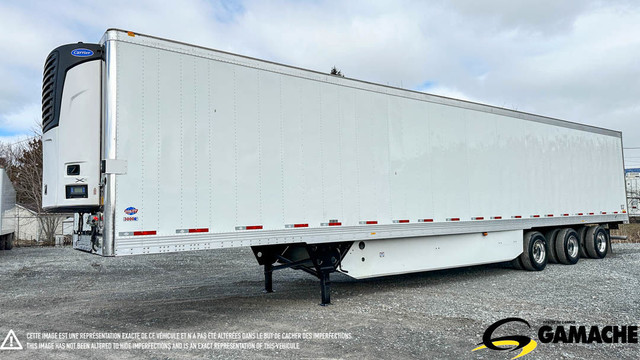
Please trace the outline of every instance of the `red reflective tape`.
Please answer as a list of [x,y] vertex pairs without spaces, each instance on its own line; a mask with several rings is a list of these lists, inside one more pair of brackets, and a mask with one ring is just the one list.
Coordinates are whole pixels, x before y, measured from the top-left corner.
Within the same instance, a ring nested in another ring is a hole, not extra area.
[[191,233],[198,233],[207,232],[210,230],[207,228],[196,228],[192,229],[188,229],[188,232]]
[[541,216],[539,215],[532,215],[533,218],[538,218]]
[[450,218],[449,221],[460,221],[460,218]]
[[618,211],[616,211],[612,213],[617,214],[618,214]]
[[593,212],[591,212],[587,214],[591,215],[595,215],[594,214]]
[[156,235],[156,231],[135,231],[133,234],[134,236],[145,235]]
[[402,220],[397,220],[398,223],[408,223],[411,221],[404,219]]
[[252,226],[246,226],[245,230],[254,230],[263,229],[263,226],[261,225],[254,225]]
[[502,216],[495,216],[493,217],[491,218],[493,219],[502,219]]
[[474,217],[476,218],[471,218],[474,220],[484,220],[484,217]]
[[378,224],[378,221],[365,221],[365,224]]
[[569,216],[569,214],[565,213],[566,214],[562,214],[562,216]]
[[601,214],[607,214],[607,212],[601,212]]
[[308,227],[308,224],[294,224],[293,228],[294,227],[295,228],[299,228]]
[[517,216],[515,216],[513,217],[519,219],[523,217],[519,215],[515,215]]
[[421,222],[432,222],[435,220],[431,219],[421,219]]
[[327,226],[340,226],[342,225],[341,222],[332,222],[327,224],[329,225]]
[[582,216],[585,214],[583,213],[579,213],[576,215]]

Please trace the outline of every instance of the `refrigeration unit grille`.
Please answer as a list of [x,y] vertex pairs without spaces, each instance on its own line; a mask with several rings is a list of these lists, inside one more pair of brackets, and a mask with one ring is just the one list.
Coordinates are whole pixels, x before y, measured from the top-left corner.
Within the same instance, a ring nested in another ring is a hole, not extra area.
[[58,52],[54,51],[48,57],[45,64],[43,76],[42,99],[42,129],[43,133],[54,127],[55,127],[54,115],[55,115],[55,90],[58,61]]

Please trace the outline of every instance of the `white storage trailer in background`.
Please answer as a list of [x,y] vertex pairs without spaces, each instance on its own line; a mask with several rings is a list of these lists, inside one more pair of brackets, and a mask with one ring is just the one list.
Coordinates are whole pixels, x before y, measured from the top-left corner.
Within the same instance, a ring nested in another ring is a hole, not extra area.
[[5,169],[0,168],[0,250],[12,250],[15,236],[15,218],[16,192],[9,178],[6,173]]
[[636,219],[640,216],[640,171],[631,171],[627,170],[626,175],[626,186],[629,215],[631,218],[631,220]]
[[301,269],[321,278],[322,302],[329,303],[329,274],[335,271],[362,278],[514,260],[514,266],[541,271],[549,259],[571,265],[582,255],[600,258],[606,256],[610,228],[627,221],[621,133],[614,131],[495,107],[344,78],[125,31],[108,30],[99,44],[70,44],[55,49],[46,61],[43,88],[43,206],[52,211],[76,211],[85,217],[75,226],[74,247],[105,256],[113,256],[251,246],[259,263],[265,267],[265,286],[270,292],[272,271],[283,268]]

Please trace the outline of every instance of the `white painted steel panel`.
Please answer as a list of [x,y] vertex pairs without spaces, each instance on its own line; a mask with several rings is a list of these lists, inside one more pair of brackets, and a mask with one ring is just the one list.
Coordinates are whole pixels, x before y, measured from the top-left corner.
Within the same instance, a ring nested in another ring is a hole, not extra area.
[[[378,240],[508,230],[626,220],[620,133],[547,118],[346,79],[143,36],[131,37],[113,30],[104,37],[117,51],[117,90],[115,124],[117,131],[116,159],[128,161],[127,175],[116,175],[115,248],[117,255],[292,242],[325,242],[370,239],[374,231]],[[125,221],[125,208],[138,208],[138,221]],[[208,233],[176,234],[178,229],[208,228]],[[262,225],[264,230],[238,231],[236,226]],[[156,235],[132,236],[134,231],[156,231]],[[309,224],[308,228],[286,229],[287,224]],[[320,226],[333,219],[342,222],[342,226]],[[360,221],[377,221],[379,225],[360,225]],[[393,224],[394,220],[410,220],[410,224]],[[415,223],[420,219],[434,219],[433,223]],[[461,222],[450,222],[447,218],[460,218]],[[498,215],[504,220],[489,220]],[[486,220],[471,221],[476,216]]]

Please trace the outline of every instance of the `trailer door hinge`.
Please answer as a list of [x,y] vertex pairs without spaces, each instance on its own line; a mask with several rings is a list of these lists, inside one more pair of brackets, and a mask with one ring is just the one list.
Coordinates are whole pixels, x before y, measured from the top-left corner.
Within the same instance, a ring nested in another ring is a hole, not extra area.
[[123,175],[127,173],[127,160],[109,159],[103,159],[101,163],[101,172],[107,174],[112,174]]

